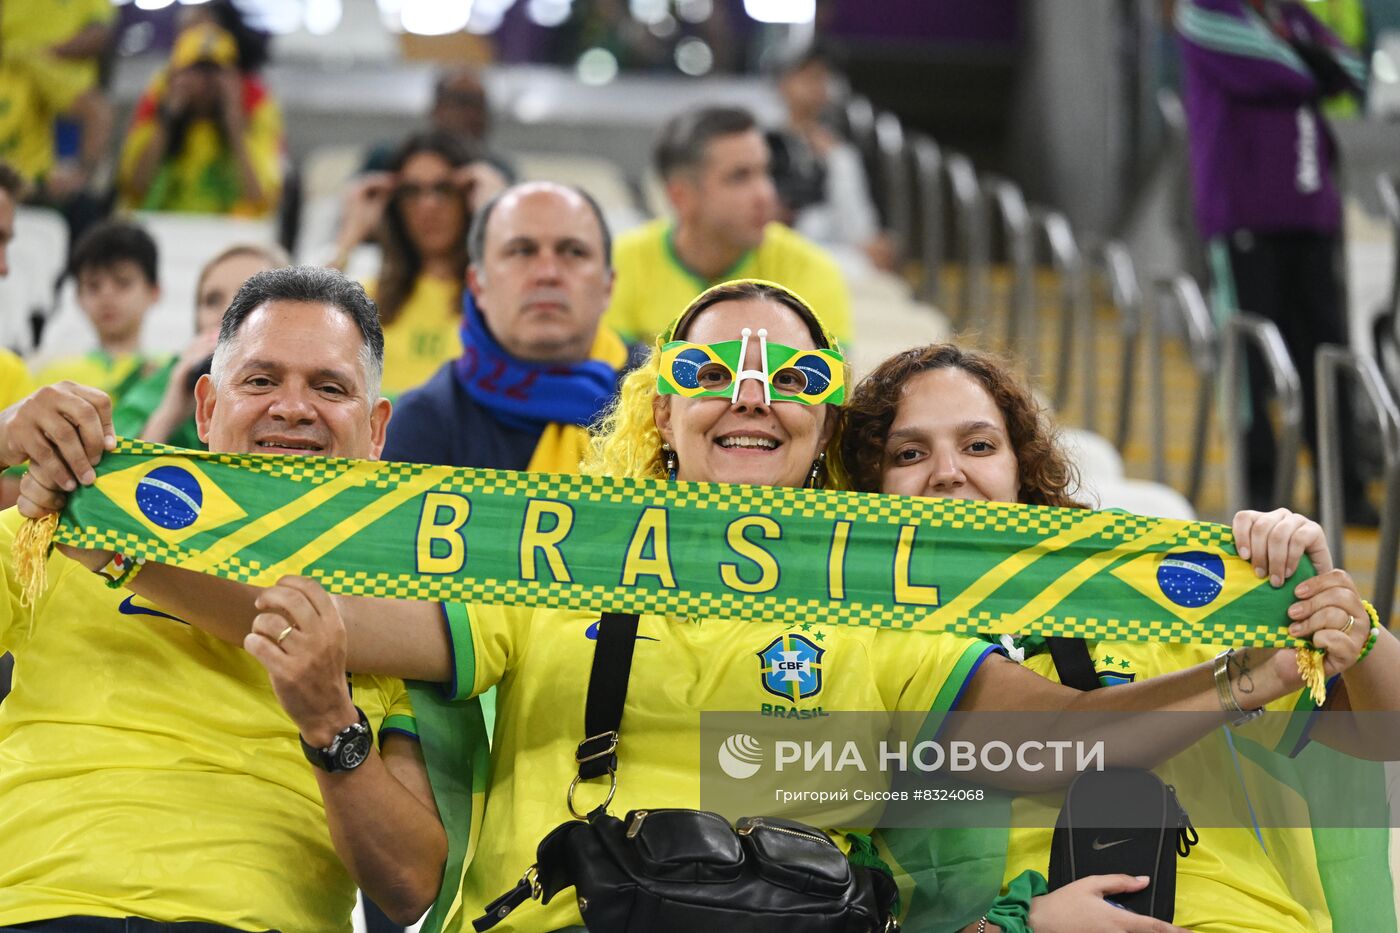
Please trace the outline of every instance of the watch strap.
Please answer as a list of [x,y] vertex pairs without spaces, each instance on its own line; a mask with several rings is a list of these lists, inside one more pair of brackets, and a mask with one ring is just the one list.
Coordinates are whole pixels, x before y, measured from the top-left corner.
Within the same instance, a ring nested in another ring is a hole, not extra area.
[[347,766],[341,763],[339,753],[344,746],[361,736],[372,737],[366,713],[356,705],[355,708],[358,718],[357,722],[341,730],[326,747],[320,748],[310,745],[299,733],[298,737],[304,755],[310,763],[323,770],[331,773],[352,770],[368,759],[368,753],[359,760]]

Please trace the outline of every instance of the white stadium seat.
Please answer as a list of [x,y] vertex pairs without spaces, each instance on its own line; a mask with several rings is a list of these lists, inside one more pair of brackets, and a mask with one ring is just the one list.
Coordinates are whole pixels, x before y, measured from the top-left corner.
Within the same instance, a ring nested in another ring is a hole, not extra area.
[[21,206],[16,211],[15,224],[16,236],[8,248],[9,276],[0,280],[0,345],[22,352],[31,350],[32,336],[28,321],[34,311],[49,312],[54,301],[54,284],[64,268],[68,251],[68,227],[58,211],[47,208]]
[[[147,317],[142,332],[142,350],[148,353],[171,353],[181,351],[193,336],[195,291],[199,272],[205,262],[227,247],[237,243],[274,244],[276,239],[273,221],[201,215],[146,212],[134,214],[132,219],[146,228],[157,243],[161,297]],[[57,309],[45,329],[32,365],[37,369],[57,358],[89,352],[98,346],[95,333],[77,305],[75,288],[71,280],[61,289]]]
[[1104,480],[1096,487],[1097,501],[1089,503],[1100,508],[1118,508],[1135,514],[1172,519],[1193,520],[1197,518],[1195,510],[1184,496],[1170,487],[1153,482],[1120,478],[1116,480]]

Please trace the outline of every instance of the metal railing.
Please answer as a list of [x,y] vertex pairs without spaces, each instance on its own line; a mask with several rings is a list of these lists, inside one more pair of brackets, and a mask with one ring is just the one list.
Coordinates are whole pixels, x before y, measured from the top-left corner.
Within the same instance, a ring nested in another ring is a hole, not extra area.
[[879,190],[884,216],[892,237],[897,268],[910,256],[913,242],[913,204],[909,157],[904,130],[896,114],[886,111],[878,114],[875,123],[875,136],[879,155],[880,181]]
[[1397,565],[1400,560],[1400,409],[1374,360],[1336,345],[1323,345],[1317,349],[1316,358],[1320,520],[1327,533],[1334,564],[1344,566],[1344,530],[1345,504],[1343,500],[1342,465],[1343,433],[1351,427],[1343,422],[1341,401],[1347,382],[1367,397],[1378,428],[1383,459],[1383,500],[1375,582],[1372,599],[1382,621],[1388,628],[1393,610]]
[[961,153],[949,153],[943,162],[951,199],[957,256],[962,266],[958,300],[954,318],[955,330],[964,330],[973,318],[983,316],[988,308],[988,268],[989,234],[981,189],[972,162]]
[[1274,485],[1269,504],[1290,509],[1294,505],[1298,459],[1302,441],[1304,410],[1300,377],[1277,326],[1271,321],[1254,315],[1238,314],[1226,321],[1222,335],[1224,348],[1221,382],[1225,389],[1224,413],[1227,465],[1227,515],[1249,507],[1246,428],[1242,410],[1251,390],[1247,376],[1246,345],[1253,343],[1264,363],[1269,384],[1280,408],[1279,422],[1274,431]]
[[911,138],[911,149],[914,169],[913,180],[919,220],[918,226],[920,239],[918,252],[923,275],[916,292],[918,300],[938,307],[942,298],[942,270],[945,252],[944,243],[945,218],[943,199],[943,158],[941,150],[934,140],[925,135],[917,134]]
[[985,176],[982,186],[986,205],[991,214],[991,223],[1000,229],[1007,262],[1011,274],[1006,313],[1004,345],[1009,353],[1022,356],[1030,366],[1033,379],[1040,369],[1034,359],[1037,346],[1037,320],[1034,289],[1034,235],[1033,222],[1020,188],[1008,180],[993,176]]
[[1167,484],[1166,451],[1166,393],[1164,368],[1164,352],[1169,318],[1180,323],[1192,363],[1197,375],[1197,389],[1190,468],[1186,491],[1187,498],[1199,509],[1211,405],[1218,368],[1218,337],[1208,308],[1195,278],[1183,272],[1172,278],[1156,282],[1152,307],[1153,325],[1148,331],[1150,376],[1157,404],[1153,405],[1153,475],[1156,482]]
[[1382,372],[1386,376],[1392,392],[1400,393],[1400,176],[1383,172],[1377,178],[1377,186],[1385,215],[1391,227],[1393,251],[1392,279],[1386,306],[1379,311],[1375,332],[1377,354],[1380,360]]
[[1377,188],[1385,215],[1392,229],[1394,264],[1392,270],[1392,280],[1389,298],[1391,311],[1400,310],[1400,174],[1382,173],[1377,178]]
[[1037,238],[1046,245],[1051,266],[1056,275],[1061,319],[1058,348],[1052,363],[1056,370],[1053,404],[1058,411],[1066,408],[1074,377],[1077,371],[1083,383],[1081,426],[1090,431],[1096,430],[1097,410],[1097,352],[1087,271],[1083,255],[1068,218],[1059,211],[1037,212],[1035,219]]
[[1115,442],[1120,452],[1124,451],[1130,436],[1132,407],[1137,368],[1137,356],[1142,328],[1142,294],[1134,262],[1126,246],[1120,240],[1105,243],[1101,251],[1101,262],[1111,302],[1119,317],[1122,340]]
[[877,146],[875,136],[875,111],[869,99],[860,95],[852,95],[844,107],[845,122],[849,137],[869,165],[877,156]]

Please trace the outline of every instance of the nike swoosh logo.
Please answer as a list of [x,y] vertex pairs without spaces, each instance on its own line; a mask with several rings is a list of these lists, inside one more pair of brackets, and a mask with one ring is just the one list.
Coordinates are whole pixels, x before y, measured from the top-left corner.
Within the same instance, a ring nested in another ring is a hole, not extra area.
[[135,596],[129,596],[117,607],[120,614],[137,616],[144,615],[168,619],[182,624],[189,625],[186,621],[164,612],[151,608],[136,605],[134,602]]
[[1091,844],[1091,848],[1096,851],[1102,851],[1132,840],[1129,837],[1115,841],[1106,843],[1102,843],[1096,838]]
[[[599,621],[595,621],[585,630],[585,637],[590,640],[597,640],[599,628]],[[658,638],[647,636],[639,635],[635,636],[636,640],[644,640],[659,641]]]

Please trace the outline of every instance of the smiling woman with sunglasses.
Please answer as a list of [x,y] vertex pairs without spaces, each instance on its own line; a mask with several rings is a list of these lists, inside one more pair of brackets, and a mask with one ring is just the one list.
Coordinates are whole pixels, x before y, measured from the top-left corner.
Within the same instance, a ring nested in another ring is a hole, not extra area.
[[461,300],[467,266],[466,235],[474,209],[504,187],[504,177],[487,163],[475,160],[457,138],[437,130],[409,136],[395,151],[387,171],[366,173],[348,191],[333,265],[343,270],[353,249],[372,234],[383,255],[377,281],[366,285],[379,306],[385,341],[384,393],[393,397],[428,380],[441,365],[460,354]]

